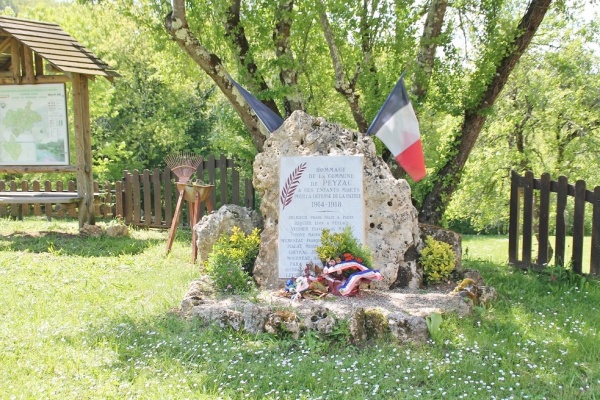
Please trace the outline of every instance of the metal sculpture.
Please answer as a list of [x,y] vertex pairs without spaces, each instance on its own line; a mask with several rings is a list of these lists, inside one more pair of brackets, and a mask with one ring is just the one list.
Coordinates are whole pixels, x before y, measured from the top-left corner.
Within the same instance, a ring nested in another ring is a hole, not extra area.
[[166,164],[177,177],[179,183],[187,183],[196,170],[202,163],[202,157],[190,153],[180,152],[182,153],[169,155],[165,159]]
[[167,243],[166,254],[170,252],[175,235],[179,222],[183,201],[184,200],[188,201],[188,206],[190,225],[192,229],[192,262],[195,262],[197,257],[197,249],[196,234],[193,228],[198,222],[200,214],[200,202],[206,201],[207,212],[212,212],[213,208],[210,195],[215,185],[204,185],[198,182],[190,182],[190,179],[197,169],[202,163],[202,157],[189,153],[182,153],[171,155],[165,158],[165,162],[178,179],[176,184],[179,195]]

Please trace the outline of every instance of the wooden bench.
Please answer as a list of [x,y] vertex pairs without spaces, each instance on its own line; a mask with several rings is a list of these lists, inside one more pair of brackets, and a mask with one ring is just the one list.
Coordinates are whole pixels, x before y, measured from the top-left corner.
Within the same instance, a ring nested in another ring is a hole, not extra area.
[[7,191],[5,192],[0,192],[0,204],[60,204],[77,203],[84,199],[75,192],[39,192]]
[[[64,205],[66,209],[77,207],[84,198],[76,192],[45,192],[23,191],[0,191],[0,205],[15,205],[19,207],[18,211],[12,214],[22,220],[23,214],[22,205],[35,204],[41,204],[50,205],[55,204],[60,205]],[[46,212],[46,216],[50,221],[51,217],[51,212]],[[98,199],[98,193],[95,193],[94,198]]]

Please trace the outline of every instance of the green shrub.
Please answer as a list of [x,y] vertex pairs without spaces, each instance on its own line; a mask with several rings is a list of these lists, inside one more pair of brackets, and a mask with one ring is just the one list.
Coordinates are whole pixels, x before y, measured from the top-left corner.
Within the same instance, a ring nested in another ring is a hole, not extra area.
[[351,226],[346,226],[341,233],[333,233],[328,229],[323,229],[321,236],[321,244],[315,249],[321,261],[325,262],[330,259],[334,259],[339,258],[343,260],[347,259],[346,255],[350,255],[369,268],[372,268],[373,261],[371,252],[368,247],[363,245],[353,236]]
[[447,279],[453,271],[455,267],[455,254],[450,245],[450,244],[433,239],[430,235],[425,240],[425,247],[421,250],[419,262],[423,266],[426,283],[431,284],[439,283],[442,279]]
[[213,280],[219,291],[229,294],[236,294],[249,292],[255,287],[251,277],[253,270],[254,263],[258,254],[260,241],[259,230],[255,229],[247,236],[239,227],[234,227],[232,231],[231,235],[222,235],[215,244],[205,263],[205,271]]

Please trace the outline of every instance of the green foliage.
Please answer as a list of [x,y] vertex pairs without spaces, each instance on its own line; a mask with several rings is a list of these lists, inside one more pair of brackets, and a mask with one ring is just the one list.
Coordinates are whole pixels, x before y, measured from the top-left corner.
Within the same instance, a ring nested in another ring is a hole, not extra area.
[[423,266],[426,282],[430,284],[438,283],[442,280],[447,279],[454,270],[455,266],[455,254],[450,244],[436,240],[433,237],[429,236],[425,239],[425,246],[420,253],[419,263]]
[[434,341],[439,339],[441,334],[441,327],[443,320],[442,315],[434,312],[426,317],[426,322],[430,336]]
[[[600,54],[588,45],[600,41],[600,26],[596,23],[585,23],[579,19],[573,21],[551,13],[545,19],[538,36],[516,66],[493,109],[466,165],[461,183],[446,211],[446,216],[450,226],[467,225],[481,233],[503,233],[507,231],[509,214],[510,170],[524,171],[530,169],[537,178],[547,171],[555,181],[562,174],[572,182],[583,178],[591,188],[600,182],[599,169],[591,167],[597,165],[597,155],[600,150],[597,131],[600,123],[600,103],[597,96],[600,91],[600,78],[597,66],[600,62]],[[573,214],[570,201],[565,215],[568,227]],[[472,207],[474,197],[485,207]],[[555,218],[550,217],[550,232],[554,230]],[[569,12],[576,12],[576,8],[570,8]],[[590,232],[590,227],[586,224],[586,232]]]
[[567,267],[560,265],[548,265],[540,272],[545,275],[546,275],[551,283],[572,288],[585,288],[588,284],[588,279],[585,275],[577,274],[573,271],[572,264],[572,260]]
[[351,337],[350,326],[349,320],[345,319],[337,319],[334,326],[332,332],[326,337],[331,341],[339,343],[341,345],[349,345]]
[[250,292],[254,287],[251,276],[244,269],[240,260],[230,257],[226,254],[220,253],[211,253],[206,263],[205,268],[207,275],[211,277],[218,291],[227,294],[238,294]]
[[317,254],[322,261],[339,258],[343,260],[345,254],[349,254],[362,261],[362,263],[369,268],[372,268],[373,261],[371,251],[366,245],[362,245],[354,236],[350,226],[346,226],[341,232],[333,233],[328,229],[324,229],[321,234],[321,243],[316,249]]
[[256,228],[248,236],[238,227],[233,227],[231,235],[222,235],[215,244],[205,263],[205,269],[207,273],[212,279],[217,288],[222,292],[229,294],[233,294],[246,293],[252,290],[254,286],[251,276],[252,275],[254,262],[258,254],[260,242],[259,230]]
[[[130,74],[126,78],[118,80],[115,84],[115,92],[110,102],[110,114],[96,119],[94,127],[94,153],[97,160],[108,159],[113,180],[120,176],[123,169],[144,168],[150,169],[164,166],[165,157],[177,151],[192,151],[197,154],[207,155],[207,148],[199,145],[207,142],[208,133],[212,128],[212,121],[207,112],[206,102],[212,92],[191,89],[180,91],[165,82],[157,75],[158,71],[147,65],[136,63],[131,68]],[[116,169],[119,175],[113,176]]]
[[[510,51],[514,30],[526,3],[491,0],[483,2],[457,2],[452,9],[464,16],[459,25],[446,14],[443,31],[434,40],[438,48],[429,83],[420,64],[407,68],[406,82],[410,92],[413,83],[423,83],[428,93],[418,98],[409,92],[419,120],[428,172],[427,178],[410,186],[417,204],[421,204],[436,184],[457,185],[458,192],[442,199],[449,204],[445,221],[481,232],[503,232],[507,224],[507,189],[510,169],[530,167],[538,177],[544,171],[597,184],[600,178],[595,157],[598,152],[598,55],[591,44],[599,42],[599,25],[591,18],[583,18],[584,2],[554,8],[546,16],[537,36],[517,65],[494,106],[485,110],[487,121],[463,172],[448,178],[435,176],[442,166],[457,153],[466,109],[476,108],[491,79],[495,76],[498,62]],[[122,74],[111,83],[101,78],[90,83],[94,172],[98,180],[119,180],[123,169],[161,168],[166,153],[189,151],[201,155],[225,153],[241,158],[242,176],[249,176],[256,150],[244,125],[209,77],[165,33],[163,22],[172,5],[167,1],[86,1],[72,2],[24,0],[4,1],[19,17],[54,22]],[[306,112],[354,129],[356,125],[346,101],[335,89],[336,78],[318,14],[325,7],[347,79],[357,78],[355,88],[360,97],[360,108],[368,122],[374,118],[403,70],[417,57],[423,9],[414,2],[368,2],[368,13],[361,2],[296,2],[289,16],[291,53],[278,57],[273,46],[273,28],[281,15],[277,2],[241,2],[239,32],[247,35],[249,46],[241,63],[239,49],[226,32],[227,3],[198,0],[187,7],[189,25],[208,50],[221,58],[231,74],[260,99],[274,99],[282,111],[286,98],[302,98]],[[296,74],[297,88],[279,79],[282,70]],[[475,197],[487,206],[471,207]],[[379,155],[385,146],[375,139]],[[372,48],[369,54],[364,54],[365,46]],[[270,88],[262,91],[263,80]]]

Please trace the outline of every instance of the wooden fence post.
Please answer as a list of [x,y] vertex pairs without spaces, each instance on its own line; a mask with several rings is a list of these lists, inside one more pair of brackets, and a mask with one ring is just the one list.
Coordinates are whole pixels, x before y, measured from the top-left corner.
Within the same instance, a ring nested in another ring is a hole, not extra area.
[[556,219],[556,229],[555,252],[555,264],[561,266],[566,267],[565,262],[565,254],[566,246],[565,242],[566,234],[566,221],[565,217],[568,192],[568,182],[566,176],[559,176],[557,184],[557,196]]
[[[21,220],[23,216],[27,216],[30,214],[29,211],[29,204],[27,203],[23,203],[25,204],[21,204],[21,214],[20,218]],[[22,181],[21,184],[21,191],[23,191],[27,192],[29,187],[28,182],[26,181]]]
[[[36,202],[33,206],[33,212],[35,216],[41,215],[41,204],[37,203]],[[38,180],[34,180],[32,186],[32,190],[35,192],[41,192],[40,183]]]
[[520,201],[519,195],[520,191],[520,175],[514,169],[511,173],[511,182],[509,228],[509,263],[515,265],[518,263],[519,227],[520,211]]
[[160,171],[156,168],[154,168],[152,176],[153,195],[154,205],[154,217],[153,221],[148,221],[155,226],[160,227],[162,224],[162,197],[161,190]]
[[584,238],[584,222],[585,208],[586,186],[586,181],[578,180],[575,185],[574,215],[573,230],[573,253],[572,255],[573,271],[578,274],[582,273],[583,242]]
[[[7,208],[5,205],[0,205],[0,216],[2,217],[6,216]],[[6,191],[5,183],[4,181],[0,181],[0,191]]]
[[548,263],[548,253],[549,248],[548,244],[549,228],[549,214],[550,192],[550,176],[548,173],[544,173],[541,178],[540,185],[540,196],[539,194],[540,202],[539,208],[538,241],[538,259],[536,264],[541,268]]
[[592,222],[591,254],[590,265],[590,274],[598,276],[600,273],[600,186],[596,186],[594,190]]
[[[50,203],[46,203],[45,206],[45,214],[48,221],[51,221],[52,215],[52,204]],[[52,192],[52,186],[51,181],[47,180],[44,183],[44,191],[47,192]]]
[[527,267],[531,266],[532,235],[533,204],[533,171],[526,171],[523,186],[524,193],[523,194],[524,201],[523,208],[523,239],[522,258],[524,266]]
[[141,220],[141,208],[140,185],[139,172],[137,169],[133,171],[132,178],[133,202],[133,220],[134,224],[139,225]]
[[166,167],[164,171],[162,176],[163,190],[165,202],[165,225],[168,229],[171,225],[173,216],[173,186],[171,182],[171,171],[169,167]]
[[245,206],[250,209],[255,209],[256,205],[255,204],[255,190],[250,179],[245,179],[245,197],[244,195],[245,202]]
[[132,183],[133,179],[131,174],[126,170],[124,173],[124,195],[123,208],[124,214],[123,216],[127,224],[131,224],[133,221],[133,209],[132,198],[133,194]]
[[244,205],[240,201],[240,178],[238,169],[236,167],[235,160],[231,159],[231,177],[232,199],[232,204]]
[[116,181],[115,184],[115,210],[116,216],[118,216],[124,219],[125,218],[124,213],[124,195],[123,182],[121,181]]
[[143,169],[142,180],[144,204],[144,221],[145,225],[150,226],[152,222],[152,206],[151,195],[152,193],[150,185],[150,173],[148,169]]
[[[218,164],[218,168],[220,169],[220,200],[222,206],[227,203],[228,182],[227,175],[227,159],[225,155],[221,154]],[[217,205],[214,202],[213,205]]]
[[[207,164],[206,167],[208,167],[209,184],[216,185],[216,170],[215,166],[216,164],[215,157],[214,155],[210,155],[207,160]],[[216,206],[217,203],[216,198],[216,190],[213,190],[211,194],[211,198],[212,204]]]

